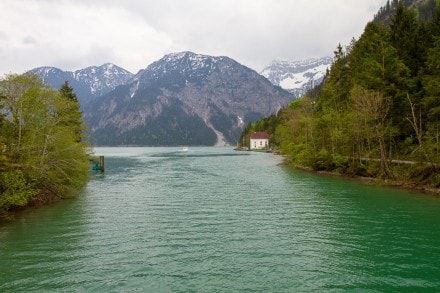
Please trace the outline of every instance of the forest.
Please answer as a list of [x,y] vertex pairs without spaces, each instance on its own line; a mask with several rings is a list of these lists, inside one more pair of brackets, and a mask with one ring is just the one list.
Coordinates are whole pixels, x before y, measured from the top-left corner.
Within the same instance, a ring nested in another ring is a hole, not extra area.
[[[334,60],[322,84],[312,89],[302,98],[295,100],[277,114],[247,126],[240,141],[246,141],[252,131],[267,131],[271,136],[271,145],[280,149],[281,153],[288,156],[290,165],[305,167],[315,170],[334,172],[352,176],[363,176],[427,186],[436,188],[440,187],[440,23],[440,9],[434,5],[431,18],[421,18],[417,9],[407,8],[400,2],[394,1],[396,5],[388,22],[374,21],[367,24],[361,37],[344,47],[339,44],[334,53]],[[381,11],[383,20],[385,10]],[[425,10],[423,15],[430,15]]]
[[0,220],[9,217],[9,212],[30,204],[37,205],[63,197],[84,185],[88,177],[89,164],[88,157],[90,148],[85,135],[85,129],[76,95],[66,81],[58,91],[43,84],[42,79],[35,75],[16,75],[10,74],[0,80]]

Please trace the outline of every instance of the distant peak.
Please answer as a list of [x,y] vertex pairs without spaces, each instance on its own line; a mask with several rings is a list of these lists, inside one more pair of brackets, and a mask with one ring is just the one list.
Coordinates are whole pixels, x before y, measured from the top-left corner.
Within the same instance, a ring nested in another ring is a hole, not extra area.
[[113,68],[115,65],[111,63],[104,63],[104,64],[99,67],[103,67],[108,68]]
[[183,51],[181,52],[176,52],[165,55],[165,57],[172,58],[180,59],[189,56],[199,55],[198,54],[188,51]]
[[220,56],[214,56],[199,54],[189,51],[184,51],[180,52],[172,53],[166,55],[161,59],[167,61],[186,59],[195,60],[206,60],[210,59],[215,61],[224,59],[226,57]]
[[152,71],[161,72],[158,74],[162,75],[168,72],[175,71],[184,71],[188,73],[193,70],[204,69],[204,70],[208,69],[212,70],[215,66],[217,64],[225,59],[225,57],[218,57],[206,55],[198,54],[188,51],[182,51],[184,52],[171,53],[166,55],[159,60],[149,65],[147,68]]
[[33,69],[32,71],[44,72],[49,71],[62,71],[62,70],[56,67],[46,66],[41,66],[43,67],[38,67]]
[[316,58],[310,58],[305,60],[291,61],[275,60],[269,65],[268,65],[259,73],[269,79],[274,85],[278,85],[284,89],[289,91],[297,97],[303,96],[310,88],[320,83],[323,79],[328,69],[332,64],[333,58],[326,56],[328,57]]
[[326,57],[316,58],[310,58],[302,60],[290,61],[283,60],[277,59],[273,60],[269,66],[277,65],[290,66],[298,66],[306,64],[311,64],[319,62],[331,62],[332,58],[328,56],[324,56]]

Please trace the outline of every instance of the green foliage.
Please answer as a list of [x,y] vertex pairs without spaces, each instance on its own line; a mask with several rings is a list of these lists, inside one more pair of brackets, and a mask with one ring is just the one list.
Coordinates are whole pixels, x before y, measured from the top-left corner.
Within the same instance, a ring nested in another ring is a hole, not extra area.
[[436,8],[440,6],[440,0],[399,0],[391,0],[393,1],[388,0],[385,6],[381,8],[374,18],[374,22],[381,25],[390,25],[392,17],[393,17],[398,6],[401,5],[406,8],[410,11],[415,15],[417,20],[421,23],[431,22],[435,14]]
[[0,167],[3,171],[0,186],[2,192],[3,204],[2,209],[6,210],[11,206],[19,206],[26,205],[29,199],[38,194],[62,197],[67,193],[83,185],[87,181],[89,165],[87,157],[88,146],[84,134],[84,128],[78,103],[76,99],[70,98],[61,92],[45,86],[36,75],[9,75],[0,81],[0,93],[2,97],[0,104],[6,115],[0,126],[2,137],[0,141]]
[[[412,9],[404,7],[422,7],[413,5],[415,1],[408,1],[399,6],[397,0],[384,9],[394,9],[395,13],[389,20],[389,27],[371,23],[367,25],[361,37],[346,47],[339,45],[335,51],[334,62],[322,85],[316,91],[310,91],[307,97],[293,101],[290,105],[280,111],[274,120],[274,124],[268,127],[268,118],[249,125],[245,130],[244,135],[259,130],[270,130],[271,140],[276,142],[282,153],[289,156],[291,164],[306,166],[316,170],[335,171],[350,175],[369,176],[396,179],[440,187],[439,172],[440,150],[440,8],[434,14],[432,2],[426,1],[425,10],[418,9],[416,15]],[[422,13],[436,15],[424,23],[416,20],[421,17]]]
[[391,43],[397,51],[401,60],[409,67],[414,77],[417,73],[417,62],[418,50],[416,40],[417,40],[418,26],[417,20],[415,14],[410,10],[404,8],[402,4],[399,4],[390,26]]
[[59,91],[62,96],[66,98],[70,101],[78,102],[77,96],[76,95],[73,91],[73,88],[69,86],[68,81],[65,81],[62,85]]
[[319,153],[318,153],[313,161],[312,166],[314,170],[330,170],[334,169],[334,165],[332,157],[330,153],[327,149],[323,148],[324,149],[321,149]]
[[0,210],[6,210],[13,206],[25,206],[28,202],[28,200],[37,194],[38,190],[31,186],[27,181],[24,176],[23,172],[19,170],[13,170],[9,171],[0,173],[0,186],[2,187],[0,197]]
[[[268,117],[254,123],[250,123],[246,126],[241,135],[238,144],[242,147],[249,147],[250,137],[252,133],[257,131],[266,132],[270,135],[274,134],[277,126],[280,122],[280,117],[285,110],[281,110],[277,115],[272,115]],[[275,136],[275,140],[271,140],[271,145],[274,147],[279,147],[280,142]]]
[[[424,77],[423,81],[426,93],[426,103],[429,109],[431,115],[436,115],[434,114],[440,110],[435,109],[440,106],[439,102],[440,98],[440,37],[437,37],[433,48],[429,49],[428,54],[426,65],[426,69],[427,73]],[[440,118],[440,117],[433,117],[434,118]]]
[[73,92],[73,88],[69,86],[67,81],[60,87],[59,92],[62,98],[60,101],[66,104],[60,107],[60,112],[58,115],[63,117],[63,126],[65,126],[73,131],[73,136],[75,137],[75,141],[79,143],[84,139],[84,134],[86,130],[86,127],[82,119],[82,115],[80,111],[80,105],[77,98],[76,94]]

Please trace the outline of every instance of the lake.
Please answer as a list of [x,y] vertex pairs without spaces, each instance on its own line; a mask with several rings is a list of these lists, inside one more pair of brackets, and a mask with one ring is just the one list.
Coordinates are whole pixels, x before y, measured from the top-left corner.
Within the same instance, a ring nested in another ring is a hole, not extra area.
[[106,157],[106,174],[92,173],[90,182],[76,197],[51,205],[17,214],[15,222],[0,225],[0,292],[48,291],[91,292],[333,292],[347,291],[378,292],[440,292],[440,199],[429,195],[368,185],[345,179],[320,176],[289,169],[280,165],[282,158],[271,154],[250,152],[236,152],[226,147],[191,147],[187,150],[168,148],[96,148],[95,153]]

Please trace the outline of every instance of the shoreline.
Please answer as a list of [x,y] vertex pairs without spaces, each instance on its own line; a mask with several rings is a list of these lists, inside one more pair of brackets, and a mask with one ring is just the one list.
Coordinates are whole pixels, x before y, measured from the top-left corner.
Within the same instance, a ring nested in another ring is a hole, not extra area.
[[425,185],[421,185],[414,183],[388,179],[383,179],[371,177],[356,176],[348,175],[337,172],[325,171],[316,171],[310,168],[310,167],[294,165],[290,165],[287,163],[282,163],[283,166],[308,173],[317,175],[321,176],[336,177],[359,182],[365,184],[404,190],[416,192],[421,193],[435,197],[440,199],[440,188],[435,188],[431,186]]
[[45,206],[49,206],[57,203],[77,197],[78,193],[83,187],[79,189],[71,192],[67,194],[62,196],[51,193],[45,192],[41,193],[30,199],[28,203],[23,206],[15,206],[10,209],[6,213],[0,214],[0,226],[7,223],[14,222],[16,218],[15,217],[21,213],[35,209],[41,208]]

